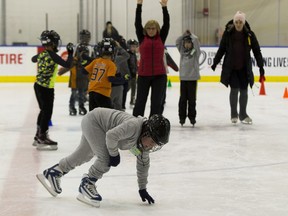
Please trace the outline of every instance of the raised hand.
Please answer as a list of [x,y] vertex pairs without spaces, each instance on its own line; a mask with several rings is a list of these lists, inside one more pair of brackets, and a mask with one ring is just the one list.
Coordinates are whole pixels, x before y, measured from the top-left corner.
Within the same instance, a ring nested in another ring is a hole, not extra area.
[[168,0],[160,0],[160,3],[162,7],[168,6],[167,5]]

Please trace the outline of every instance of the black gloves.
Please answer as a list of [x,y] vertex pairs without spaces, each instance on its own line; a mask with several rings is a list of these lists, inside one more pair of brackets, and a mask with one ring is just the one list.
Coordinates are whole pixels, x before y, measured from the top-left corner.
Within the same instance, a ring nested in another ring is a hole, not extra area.
[[217,66],[213,64],[211,67],[212,70],[215,71],[216,67]]
[[150,196],[146,190],[147,189],[143,189],[139,190],[139,193],[142,200],[144,202],[147,200],[149,204],[154,203],[154,199]]
[[263,67],[261,67],[260,69],[259,67],[260,76],[264,76],[265,72]]
[[68,43],[66,47],[67,50],[69,55],[73,54],[74,49],[73,48],[73,43]]
[[259,69],[260,74],[259,81],[260,83],[264,82],[266,80],[265,75],[264,77],[265,72],[263,67],[262,67],[260,68]]
[[110,156],[110,159],[109,166],[111,166],[115,167],[119,165],[120,161],[120,155],[119,154],[116,156]]

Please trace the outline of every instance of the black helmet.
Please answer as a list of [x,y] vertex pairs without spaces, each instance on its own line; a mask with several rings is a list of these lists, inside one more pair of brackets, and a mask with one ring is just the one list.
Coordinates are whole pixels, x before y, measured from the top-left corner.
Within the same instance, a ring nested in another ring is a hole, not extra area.
[[80,43],[89,44],[89,43],[91,39],[91,35],[90,31],[84,29],[80,31],[79,36]]
[[188,42],[192,43],[192,39],[191,35],[187,35],[183,37],[183,42]]
[[[138,142],[137,147],[142,151],[154,152],[160,149],[169,141],[170,129],[170,123],[168,119],[159,114],[153,114],[148,120],[144,121],[142,128],[142,131]],[[154,147],[146,149],[142,142],[142,137],[151,137],[156,144]]]
[[133,39],[129,39],[127,42],[128,47],[132,45],[137,45],[138,47],[138,43],[139,44],[137,40]]
[[[188,36],[183,37],[183,43],[184,49],[184,53],[189,54],[191,53],[189,52],[191,52],[193,48],[192,36],[190,35],[186,35]],[[192,44],[192,46],[190,48],[186,48],[185,45],[185,43],[188,43]]]
[[139,46],[139,44],[137,40],[133,39],[129,39],[127,42],[127,47],[130,51],[132,45]]
[[107,55],[109,55],[113,57],[115,53],[115,49],[116,45],[115,41],[111,38],[105,38],[99,43],[98,44],[98,49],[100,56]]
[[168,143],[169,139],[170,131],[170,123],[168,119],[167,119],[163,116],[159,114],[154,114],[147,120],[147,124],[148,132],[149,136],[153,139],[155,143],[161,147],[167,143]]
[[57,47],[61,45],[60,42],[61,41],[60,38],[59,34],[56,31],[52,30],[50,31],[46,30],[42,32],[40,38],[41,44],[44,46],[53,46],[54,50],[54,51],[58,51]]

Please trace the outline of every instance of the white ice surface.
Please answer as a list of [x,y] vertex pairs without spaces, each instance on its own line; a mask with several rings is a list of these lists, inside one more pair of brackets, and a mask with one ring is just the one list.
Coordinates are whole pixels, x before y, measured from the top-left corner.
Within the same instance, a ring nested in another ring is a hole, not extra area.
[[[171,87],[167,89],[167,99],[164,115],[170,119],[172,127],[170,141],[161,151],[151,154],[151,165],[149,178],[148,191],[157,202],[152,206],[142,202],[138,194],[135,166],[135,158],[128,152],[121,151],[121,162],[119,166],[113,169],[97,182],[98,190],[103,198],[100,208],[93,208],[77,201],[78,188],[82,174],[86,173],[92,161],[72,171],[62,179],[62,194],[55,198],[51,196],[37,180],[34,175],[55,164],[62,158],[70,154],[78,145],[81,133],[80,126],[81,116],[72,117],[68,115],[68,102],[70,95],[70,90],[66,84],[56,83],[54,110],[52,121],[53,125],[50,129],[50,137],[60,143],[58,151],[44,152],[37,151],[32,145],[36,127],[35,125],[38,109],[32,83],[18,84],[5,84],[1,83],[0,88],[1,111],[0,116],[0,216],[51,216],[73,215],[126,216],[263,216],[288,216],[288,99],[283,99],[283,92],[288,83],[265,83],[266,95],[259,96],[259,88],[253,87],[254,95],[249,89],[248,113],[253,120],[253,125],[244,125],[240,123],[234,125],[230,122],[229,89],[218,83],[199,83],[197,105],[197,120],[196,127],[192,128],[187,122],[182,128],[178,122],[178,112],[179,84],[173,82]],[[127,112],[133,113],[129,106],[129,91],[127,102]],[[145,114],[149,114],[149,102]]]

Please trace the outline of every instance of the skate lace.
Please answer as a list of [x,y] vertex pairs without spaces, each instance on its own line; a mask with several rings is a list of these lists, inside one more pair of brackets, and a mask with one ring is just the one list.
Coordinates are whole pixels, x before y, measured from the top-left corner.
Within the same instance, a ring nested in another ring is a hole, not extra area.
[[87,185],[87,188],[90,193],[95,196],[98,195],[95,185],[89,182]]
[[58,177],[55,178],[56,181],[55,181],[57,188],[60,188],[61,183],[61,179]]

